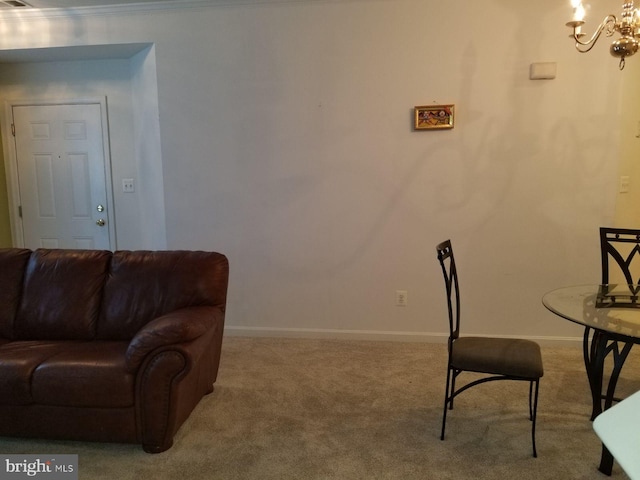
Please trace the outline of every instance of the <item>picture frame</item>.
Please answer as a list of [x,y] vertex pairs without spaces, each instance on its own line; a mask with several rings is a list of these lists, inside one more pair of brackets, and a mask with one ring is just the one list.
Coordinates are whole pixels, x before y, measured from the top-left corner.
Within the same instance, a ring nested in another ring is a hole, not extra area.
[[414,107],[414,130],[420,130],[447,129],[452,129],[454,126],[454,117],[455,105],[451,104],[441,105],[418,106]]

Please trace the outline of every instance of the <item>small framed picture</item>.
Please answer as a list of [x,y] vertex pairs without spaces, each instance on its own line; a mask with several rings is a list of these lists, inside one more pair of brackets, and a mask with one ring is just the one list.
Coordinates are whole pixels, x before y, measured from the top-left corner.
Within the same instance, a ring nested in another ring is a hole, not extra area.
[[441,105],[419,106],[414,107],[414,126],[415,130],[446,129],[451,129],[454,125],[454,105]]

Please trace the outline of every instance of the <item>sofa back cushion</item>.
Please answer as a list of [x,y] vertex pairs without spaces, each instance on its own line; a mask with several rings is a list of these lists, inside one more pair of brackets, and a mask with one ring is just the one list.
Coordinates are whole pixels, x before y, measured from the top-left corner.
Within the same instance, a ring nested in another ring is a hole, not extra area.
[[14,336],[14,322],[16,314],[20,301],[20,296],[22,292],[24,275],[26,265],[31,253],[29,249],[8,248],[6,249],[0,249],[0,338],[13,340]]
[[102,291],[108,271],[112,252],[97,250],[74,250],[40,249],[32,253],[26,267],[22,297],[16,318],[14,329],[16,339],[41,340],[88,340],[95,337],[96,326],[102,297]]
[[221,253],[197,251],[118,251],[113,254],[110,273],[105,286],[102,310],[98,324],[97,338],[103,340],[129,340],[145,325],[152,320],[164,314],[177,309],[190,306],[216,306],[225,310],[229,268],[227,258]]

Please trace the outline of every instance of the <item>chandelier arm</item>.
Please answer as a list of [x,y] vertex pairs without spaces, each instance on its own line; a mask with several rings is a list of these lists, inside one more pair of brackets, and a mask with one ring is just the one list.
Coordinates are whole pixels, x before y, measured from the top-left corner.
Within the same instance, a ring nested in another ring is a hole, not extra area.
[[[579,35],[574,27],[574,32],[573,37],[576,43],[575,46],[580,53],[587,53],[592,49],[604,30],[606,36],[609,37],[616,31],[617,19],[615,15],[611,14],[607,15],[594,33],[591,38],[585,41],[581,40]],[[586,48],[580,48],[582,47],[588,47]]]

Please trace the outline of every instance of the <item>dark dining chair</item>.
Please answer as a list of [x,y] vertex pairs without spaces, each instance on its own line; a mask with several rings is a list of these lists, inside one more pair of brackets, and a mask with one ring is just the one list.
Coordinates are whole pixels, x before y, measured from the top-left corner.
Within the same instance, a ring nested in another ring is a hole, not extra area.
[[[622,400],[615,396],[615,390],[624,364],[634,344],[621,337],[586,327],[583,340],[583,354],[592,393],[592,409],[591,420],[595,420],[604,411],[608,410],[614,403]],[[621,291],[620,285],[628,285],[628,291],[621,301],[615,298],[612,304],[602,306],[610,306],[639,307],[638,296],[640,289],[640,230],[600,227],[601,267],[601,290],[607,293],[613,290],[613,285],[618,285],[617,292]],[[603,442],[599,471],[611,475],[614,460],[611,453]],[[612,367],[606,391],[603,391],[604,359],[610,355],[612,359]]]
[[[640,290],[640,230],[600,227],[601,262],[601,283],[606,289],[610,284],[629,285],[629,298],[635,299],[635,306],[632,299],[629,305],[638,307],[637,300]],[[615,390],[623,365],[631,350],[633,343],[616,340],[607,336],[602,339],[594,332],[590,339],[590,329],[586,327],[583,344],[585,361],[588,368],[597,355],[607,355],[612,354],[613,366],[606,392],[602,392],[599,399],[594,397],[594,408],[592,412],[592,420],[601,412],[600,401],[605,400],[604,409],[608,409],[614,402],[621,400],[614,397]],[[597,392],[602,390],[601,372],[596,372],[589,381],[597,382],[591,390]]]
[[[532,423],[531,435],[533,448],[533,456],[537,457],[535,437],[539,382],[543,374],[543,365],[539,346],[536,342],[523,339],[470,336],[460,336],[460,298],[458,276],[451,241],[447,240],[437,245],[437,256],[442,268],[445,283],[449,318],[448,360],[446,386],[441,435],[441,440],[444,440],[447,414],[447,409],[453,409],[455,397],[473,386],[496,380],[512,380],[529,382],[529,418]],[[463,372],[473,372],[487,374],[456,389],[456,379]]]

